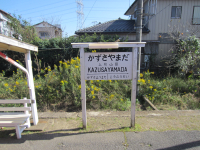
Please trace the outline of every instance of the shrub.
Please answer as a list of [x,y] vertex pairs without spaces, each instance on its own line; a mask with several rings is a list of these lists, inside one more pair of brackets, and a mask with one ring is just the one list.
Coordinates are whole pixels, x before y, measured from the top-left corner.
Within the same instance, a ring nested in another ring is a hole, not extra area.
[[177,109],[199,109],[200,107],[200,99],[198,96],[199,86],[198,84],[200,83],[199,79],[189,79],[189,80],[173,77],[168,78],[164,79],[157,79],[150,77],[151,74],[155,74],[153,72],[149,72],[149,69],[148,71],[141,74],[140,80],[138,81],[140,85],[140,91],[139,96],[142,97],[143,95],[147,97],[154,105],[169,105],[176,106]]
[[[79,57],[74,57],[76,58],[66,61],[59,61],[59,66],[55,65],[53,70],[50,66],[39,70],[38,74],[34,76],[35,87],[37,103],[39,108],[47,107],[49,109],[52,104],[57,104],[55,105],[62,106],[66,104],[72,106],[75,110],[80,108],[81,104],[81,92],[80,69],[80,61]],[[86,95],[87,103],[88,107],[96,109],[106,109],[127,110],[130,108],[131,86],[131,80],[124,81],[120,81],[108,80],[109,81],[99,80],[94,81],[86,81]],[[4,81],[0,83],[0,86],[2,93],[0,93],[0,98],[18,98],[29,97],[26,79],[25,76],[21,70],[17,70],[17,73],[14,72],[12,77],[3,79],[5,72],[1,73],[2,81]]]

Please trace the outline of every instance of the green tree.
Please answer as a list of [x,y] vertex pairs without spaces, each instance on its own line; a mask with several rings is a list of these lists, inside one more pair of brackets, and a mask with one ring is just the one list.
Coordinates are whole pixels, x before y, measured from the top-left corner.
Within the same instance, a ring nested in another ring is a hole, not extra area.
[[191,36],[186,39],[182,40],[177,40],[178,45],[177,50],[177,62],[176,66],[180,68],[181,70],[187,74],[189,72],[199,72],[200,56],[200,43],[199,39],[194,36]]
[[25,42],[30,43],[34,42],[33,41],[37,36],[36,32],[34,27],[30,25],[30,24],[27,20],[23,19],[22,18],[19,14],[19,16],[13,15],[13,17],[9,17],[10,22],[7,24],[12,28],[10,29],[14,30],[14,34],[13,36],[18,39],[20,39]]
[[[9,21],[7,25],[8,26],[14,31],[14,35],[13,33],[12,37],[13,35],[16,39],[21,40],[28,43],[33,43],[34,40],[37,39],[37,35],[35,30],[33,26],[31,26],[29,22],[25,20],[20,16],[13,15],[13,17],[9,16],[8,15]],[[14,70],[15,72],[17,68],[6,61],[2,59],[0,59],[0,65],[1,63],[0,70],[0,71],[5,70],[6,77],[7,76],[11,76],[13,73]],[[24,64],[24,54],[16,52],[10,51],[3,51],[6,55],[14,60],[18,60]]]

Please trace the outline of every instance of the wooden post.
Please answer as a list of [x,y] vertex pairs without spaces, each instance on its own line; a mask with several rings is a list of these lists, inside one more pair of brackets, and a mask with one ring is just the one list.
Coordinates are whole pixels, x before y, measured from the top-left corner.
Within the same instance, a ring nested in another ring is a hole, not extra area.
[[37,108],[36,101],[35,92],[34,83],[32,69],[31,55],[29,50],[27,50],[27,53],[25,55],[26,68],[27,68],[29,75],[29,77],[27,77],[27,81],[28,85],[30,88],[29,90],[30,98],[32,102],[31,101],[32,113],[33,121],[34,125],[37,125],[38,121],[38,117]]
[[86,106],[86,94],[85,79],[85,72],[84,74],[85,67],[84,63],[85,63],[84,53],[84,49],[82,46],[80,49],[80,57],[81,73],[81,95],[82,111],[82,118],[83,128],[85,128],[86,130],[87,125],[87,121]]
[[137,49],[139,48],[132,48],[132,61],[133,61],[132,63],[133,67],[132,82],[131,98],[131,127],[135,127],[135,110],[136,96],[137,80],[137,70],[136,72],[137,68],[137,54],[138,50]]

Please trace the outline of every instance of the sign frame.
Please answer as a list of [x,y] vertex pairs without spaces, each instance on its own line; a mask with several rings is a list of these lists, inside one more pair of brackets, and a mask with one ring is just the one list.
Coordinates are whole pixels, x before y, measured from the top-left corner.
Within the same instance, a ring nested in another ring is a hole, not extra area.
[[93,53],[89,52],[85,52],[87,53],[84,53],[85,61],[85,80],[131,80],[132,78],[132,52],[97,52]]
[[[87,129],[87,122],[86,103],[86,94],[85,75],[85,55],[84,48],[95,49],[111,49],[126,48],[132,48],[132,81],[131,100],[131,127],[135,127],[135,111],[136,95],[137,77],[137,71],[138,73],[137,66],[138,48],[139,47],[145,47],[146,42],[95,42],[91,43],[71,43],[73,48],[78,48],[80,52],[80,56],[81,74],[81,94],[82,112],[82,118],[83,128]],[[103,52],[106,53],[108,52]]]

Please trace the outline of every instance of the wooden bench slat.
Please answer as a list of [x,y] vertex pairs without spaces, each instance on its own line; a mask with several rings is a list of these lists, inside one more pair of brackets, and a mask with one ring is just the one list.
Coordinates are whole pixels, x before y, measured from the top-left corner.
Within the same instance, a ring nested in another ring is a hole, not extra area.
[[27,103],[31,103],[31,100],[29,99],[23,100],[25,99],[18,99],[14,100],[0,100],[0,104],[14,104],[14,103],[18,104]]
[[25,113],[23,112],[0,112],[0,116],[3,115],[23,115]]
[[32,99],[28,99],[24,98],[25,99],[0,99],[3,100],[30,100]]
[[[26,121],[28,118],[0,118],[0,122],[2,121],[24,121],[25,120]],[[1,123],[0,123],[1,124]]]
[[7,119],[16,118],[16,119],[19,118],[30,117],[32,115],[30,114],[19,114],[17,115],[0,115],[0,119],[9,118]]
[[27,120],[29,118],[27,117],[22,117],[20,118],[0,118],[0,122],[3,121],[22,121],[22,122]]
[[27,111],[25,110],[31,111],[31,107],[0,107],[0,111]]
[[21,125],[19,124],[24,124],[26,120],[22,119],[24,120],[16,120],[4,121],[0,121],[0,126],[3,124],[12,124],[15,125],[13,124]]
[[19,126],[24,124],[24,122],[20,123],[22,122],[18,123],[12,123],[6,122],[4,123],[0,123],[0,127],[14,127]]

